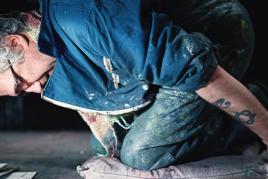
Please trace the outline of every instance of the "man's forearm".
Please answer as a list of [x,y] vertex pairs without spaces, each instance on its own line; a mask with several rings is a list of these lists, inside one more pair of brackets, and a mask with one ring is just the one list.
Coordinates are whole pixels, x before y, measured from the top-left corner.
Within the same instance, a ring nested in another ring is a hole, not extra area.
[[228,74],[225,70],[218,66],[214,74],[209,82],[208,82],[207,86],[200,89],[196,91],[198,95],[207,101],[217,106],[232,116],[236,119],[239,120],[247,126],[258,135],[262,138],[265,143],[268,144],[268,112],[251,92],[243,85],[238,81]]

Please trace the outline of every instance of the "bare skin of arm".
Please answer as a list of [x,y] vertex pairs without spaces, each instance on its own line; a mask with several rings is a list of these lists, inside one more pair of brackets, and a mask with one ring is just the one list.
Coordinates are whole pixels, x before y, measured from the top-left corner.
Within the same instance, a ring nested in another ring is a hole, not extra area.
[[248,127],[260,137],[267,146],[268,144],[268,112],[265,108],[251,92],[243,85],[237,80],[230,75],[222,68],[218,66],[215,72],[210,80],[206,86],[196,91],[199,96],[210,103],[218,107],[246,125]]

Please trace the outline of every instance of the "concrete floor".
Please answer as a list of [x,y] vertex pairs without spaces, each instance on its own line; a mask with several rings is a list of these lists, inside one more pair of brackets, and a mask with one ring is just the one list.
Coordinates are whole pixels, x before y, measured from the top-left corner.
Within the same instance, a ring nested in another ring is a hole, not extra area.
[[45,132],[5,132],[1,131],[0,134],[0,163],[7,163],[15,165],[20,169],[17,171],[25,172],[36,171],[37,175],[33,179],[79,179],[81,178],[76,171],[76,167],[81,164],[93,155],[89,151],[90,132],[84,131],[79,132],[77,131]]

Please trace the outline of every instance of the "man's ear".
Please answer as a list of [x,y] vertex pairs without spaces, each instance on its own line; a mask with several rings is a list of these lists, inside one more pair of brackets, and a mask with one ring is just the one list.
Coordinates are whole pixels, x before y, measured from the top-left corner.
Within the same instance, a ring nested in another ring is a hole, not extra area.
[[5,45],[6,45],[13,48],[26,48],[29,44],[29,39],[27,35],[21,34],[14,34],[10,35],[7,35],[4,40],[5,40]]

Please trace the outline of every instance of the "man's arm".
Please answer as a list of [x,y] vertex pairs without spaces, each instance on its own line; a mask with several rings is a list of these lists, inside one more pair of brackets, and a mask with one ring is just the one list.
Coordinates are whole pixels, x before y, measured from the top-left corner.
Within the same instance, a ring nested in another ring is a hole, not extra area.
[[241,121],[243,123],[253,131],[259,136],[260,136],[265,144],[268,145],[268,112],[251,92],[244,86],[238,81],[230,75],[223,69],[219,65],[215,72],[210,80],[206,86],[197,90],[197,94],[205,100],[214,105],[217,106],[232,116],[236,119]]

